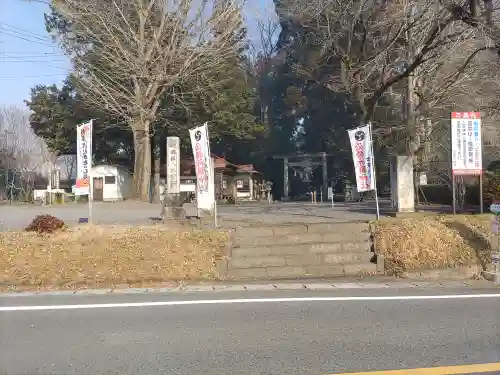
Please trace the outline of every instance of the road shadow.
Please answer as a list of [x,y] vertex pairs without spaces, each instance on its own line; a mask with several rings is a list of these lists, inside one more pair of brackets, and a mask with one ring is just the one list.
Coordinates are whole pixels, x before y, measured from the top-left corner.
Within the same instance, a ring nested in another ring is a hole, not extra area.
[[462,223],[457,221],[451,221],[444,224],[451,229],[456,231],[468,244],[475,252],[477,260],[478,260],[483,270],[486,270],[490,262],[491,253],[493,250],[492,246],[489,240],[480,233],[476,231]]

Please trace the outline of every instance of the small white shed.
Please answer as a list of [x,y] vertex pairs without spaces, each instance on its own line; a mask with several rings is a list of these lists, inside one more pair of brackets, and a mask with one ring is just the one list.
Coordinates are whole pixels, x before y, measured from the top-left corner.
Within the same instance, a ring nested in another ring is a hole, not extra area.
[[128,170],[120,166],[103,164],[92,167],[90,175],[91,177],[91,196],[94,201],[117,201],[127,199],[132,197],[133,189],[133,176]]

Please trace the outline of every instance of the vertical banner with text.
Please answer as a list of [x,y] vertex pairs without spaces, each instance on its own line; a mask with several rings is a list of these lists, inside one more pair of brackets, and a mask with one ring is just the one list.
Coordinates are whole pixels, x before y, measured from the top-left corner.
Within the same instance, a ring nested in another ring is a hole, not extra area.
[[180,194],[180,141],[179,137],[167,137],[167,165],[166,188],[166,194]]
[[482,148],[481,125],[481,117],[479,112],[452,112],[451,117],[452,147],[452,170],[454,175],[481,175],[482,171]]
[[348,131],[352,152],[356,178],[357,188],[358,192],[364,192],[374,190],[376,189],[374,170],[374,165],[373,167],[374,160],[372,148],[372,139],[371,128],[370,124],[365,126],[349,130]]
[[210,150],[208,128],[208,124],[206,123],[203,125],[189,130],[192,145],[195,167],[197,182],[196,186],[197,192],[197,205],[199,210],[209,210],[211,211],[215,209],[215,195],[214,172]]
[[83,195],[90,194],[90,173],[92,153],[92,121],[78,125],[77,126],[77,166],[76,187],[79,194]]

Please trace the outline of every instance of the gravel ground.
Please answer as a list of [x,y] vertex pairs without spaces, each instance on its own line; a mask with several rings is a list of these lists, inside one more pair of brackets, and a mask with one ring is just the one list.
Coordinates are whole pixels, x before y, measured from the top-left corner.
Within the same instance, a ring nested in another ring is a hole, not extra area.
[[[330,221],[372,220],[375,216],[375,206],[373,202],[359,203],[336,203],[333,209],[330,203],[312,205],[311,203],[298,203],[250,204],[231,206],[220,206],[217,211],[223,227],[246,226],[258,224],[307,223]],[[63,220],[69,225],[77,224],[80,218],[88,217],[88,206],[73,204],[47,206],[27,205],[6,205],[0,205],[0,231],[21,229],[27,226],[34,217],[41,214],[51,214]],[[117,224],[132,225],[147,224],[151,218],[159,217],[161,210],[160,205],[131,201],[116,203],[94,203],[92,217],[94,224]]]

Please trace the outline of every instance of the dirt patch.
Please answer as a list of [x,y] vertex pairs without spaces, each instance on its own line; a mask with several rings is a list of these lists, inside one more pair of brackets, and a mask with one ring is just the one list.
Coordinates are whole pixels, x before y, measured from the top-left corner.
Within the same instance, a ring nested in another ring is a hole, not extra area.
[[400,219],[387,219],[374,224],[375,246],[376,253],[384,255],[386,271],[391,274],[402,275],[408,270],[467,267],[479,265],[484,269],[489,266],[491,259],[491,251],[496,248],[496,235],[492,231],[492,215],[432,215],[416,215],[415,217]]
[[171,229],[158,226],[126,227],[83,226],[74,229],[61,231],[51,235],[43,235],[26,232],[0,232],[0,290],[21,290],[34,289],[41,290],[136,286],[144,286],[184,280],[219,279],[215,261],[222,258],[227,234],[220,231],[206,231]]

